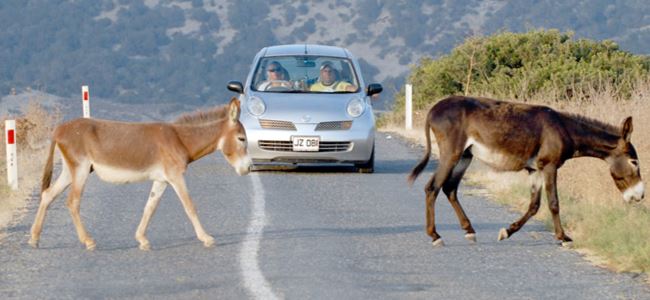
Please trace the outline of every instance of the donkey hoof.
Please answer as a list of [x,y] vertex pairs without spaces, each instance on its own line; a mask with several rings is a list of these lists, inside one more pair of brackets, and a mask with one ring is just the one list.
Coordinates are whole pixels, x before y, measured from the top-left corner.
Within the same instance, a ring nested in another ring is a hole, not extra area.
[[204,247],[208,247],[207,248],[214,246],[215,242],[215,239],[211,237],[208,238],[203,241]]
[[145,251],[150,251],[151,249],[149,242],[145,242],[147,243],[140,243],[139,248],[140,250]]
[[477,242],[476,235],[475,233],[467,233],[469,234],[465,234],[465,238],[469,241],[474,244],[475,243]]
[[86,244],[86,250],[90,251],[94,251],[96,248],[96,244],[94,240],[90,239],[91,240],[86,241],[85,246]]
[[34,239],[30,239],[28,242],[29,245],[33,248],[39,248],[39,241]]
[[500,241],[509,238],[509,235],[506,229],[505,228],[501,228],[503,229],[500,229],[498,237],[498,241]]
[[573,247],[573,241],[563,241],[561,244],[561,246],[565,248],[572,249]]
[[436,248],[442,247],[445,246],[445,245],[442,239],[440,238],[438,238],[438,239],[432,242],[433,247]]

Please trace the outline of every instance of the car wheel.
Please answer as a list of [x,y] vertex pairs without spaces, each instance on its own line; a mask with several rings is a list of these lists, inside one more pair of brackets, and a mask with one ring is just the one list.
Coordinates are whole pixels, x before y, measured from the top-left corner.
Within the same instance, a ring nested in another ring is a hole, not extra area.
[[366,162],[361,164],[356,164],[355,167],[356,167],[358,172],[361,173],[373,173],[374,171],[374,152],[375,154],[374,146],[373,148],[370,159]]

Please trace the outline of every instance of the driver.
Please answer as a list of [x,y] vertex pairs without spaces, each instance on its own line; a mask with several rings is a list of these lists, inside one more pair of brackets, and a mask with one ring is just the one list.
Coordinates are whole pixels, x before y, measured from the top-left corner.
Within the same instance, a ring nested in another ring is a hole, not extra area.
[[353,85],[345,81],[338,80],[337,75],[337,71],[333,66],[332,62],[328,61],[324,61],[320,67],[320,75],[317,82],[310,87],[310,91],[327,92],[349,91],[354,92],[357,88]]
[[270,90],[277,87],[282,88],[290,88],[291,86],[290,82],[286,75],[288,72],[284,69],[280,63],[276,61],[273,61],[267,65],[266,74],[267,80],[259,84],[258,89],[260,91],[265,91]]

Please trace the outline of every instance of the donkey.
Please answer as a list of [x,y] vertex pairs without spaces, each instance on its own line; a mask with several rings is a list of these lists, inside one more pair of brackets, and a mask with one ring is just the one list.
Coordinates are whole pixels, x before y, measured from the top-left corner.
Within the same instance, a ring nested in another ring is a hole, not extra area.
[[[72,185],[66,204],[70,211],[80,242],[89,250],[95,250],[96,244],[82,224],[79,212],[81,195],[86,181],[90,173],[95,171],[102,180],[114,183],[126,183],[147,180],[153,180],[153,185],[135,236],[141,250],[150,250],[150,245],[145,234],[149,222],[168,183],[172,186],[180,200],[199,240],[207,247],[214,245],[214,239],[206,233],[198,219],[194,205],[189,195],[183,175],[189,164],[217,150],[221,150],[226,159],[239,175],[244,175],[249,172],[252,162],[248,155],[246,136],[243,126],[239,121],[240,102],[234,97],[228,105],[209,113],[199,113],[184,116],[174,123],[130,123],[91,119],[78,119],[59,125],[54,131],[49,153],[43,174],[41,201],[31,231],[30,245],[37,249],[46,212],[52,201],[70,185]],[[53,169],[54,148],[58,148],[62,158],[62,171],[55,183],[50,187]]]
[[555,238],[564,242],[572,242],[571,238],[565,234],[560,221],[557,188],[557,171],[567,159],[586,156],[600,158],[609,163],[611,175],[617,187],[623,194],[624,202],[641,201],[644,197],[644,185],[641,178],[637,153],[630,141],[633,128],[631,116],[625,119],[620,128],[578,115],[555,111],[548,107],[507,102],[475,97],[452,96],[438,102],[428,112],[425,128],[427,145],[425,155],[408,176],[408,181],[411,186],[429,161],[431,148],[430,131],[434,133],[440,154],[438,168],[425,187],[426,201],[426,230],[434,246],[445,245],[435,229],[435,201],[441,188],[453,207],[468,240],[476,242],[475,231],[458,201],[457,190],[461,179],[474,157],[498,171],[514,171],[527,170],[531,181],[531,198],[528,210],[521,218],[499,232],[498,240],[506,239],[519,230],[539,210],[542,186],[545,190],[555,229]]

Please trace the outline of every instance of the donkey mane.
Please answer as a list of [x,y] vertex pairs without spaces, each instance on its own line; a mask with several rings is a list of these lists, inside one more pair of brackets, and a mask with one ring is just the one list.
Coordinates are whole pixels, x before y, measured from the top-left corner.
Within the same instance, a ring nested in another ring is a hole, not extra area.
[[612,125],[599,120],[598,120],[575,113],[559,112],[563,117],[570,119],[581,125],[585,125],[605,132],[614,136],[620,137],[621,130],[619,126]]
[[228,105],[221,105],[211,109],[192,112],[190,113],[186,113],[178,117],[174,122],[175,124],[196,125],[208,123],[220,120],[228,116]]

